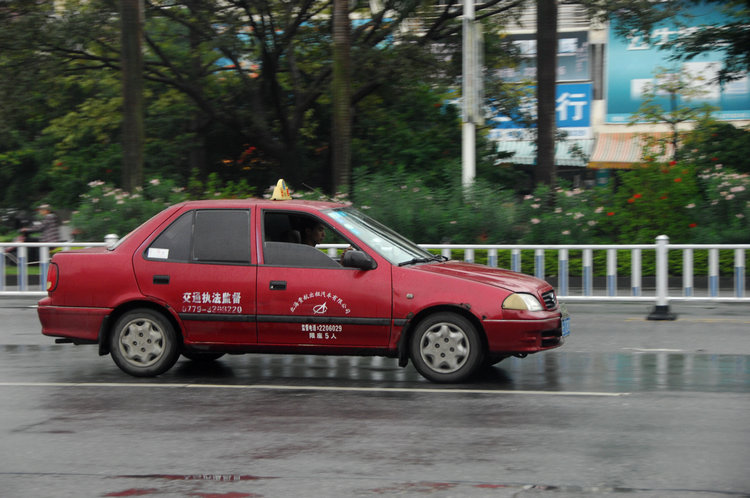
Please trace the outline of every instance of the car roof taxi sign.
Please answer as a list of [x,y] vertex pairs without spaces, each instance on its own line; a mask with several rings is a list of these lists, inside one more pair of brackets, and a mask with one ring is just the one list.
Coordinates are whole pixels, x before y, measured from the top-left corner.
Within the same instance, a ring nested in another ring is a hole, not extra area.
[[289,191],[288,187],[283,179],[279,179],[271,197],[271,200],[291,200],[292,198]]

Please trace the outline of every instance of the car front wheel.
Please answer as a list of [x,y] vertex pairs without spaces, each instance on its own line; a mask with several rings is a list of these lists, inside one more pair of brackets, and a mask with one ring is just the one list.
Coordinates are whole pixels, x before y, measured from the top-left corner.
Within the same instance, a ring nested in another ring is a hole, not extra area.
[[470,377],[482,364],[484,353],[482,342],[479,333],[474,325],[467,319],[457,314],[449,312],[441,312],[428,317],[419,324],[411,338],[410,345],[410,356],[417,370],[427,379],[438,383],[461,382]]
[[110,338],[110,351],[114,361],[120,369],[131,375],[139,377],[157,376],[171,368],[179,357],[179,348],[177,342],[177,337],[173,326],[164,316],[157,312],[145,309],[129,311],[117,320]]

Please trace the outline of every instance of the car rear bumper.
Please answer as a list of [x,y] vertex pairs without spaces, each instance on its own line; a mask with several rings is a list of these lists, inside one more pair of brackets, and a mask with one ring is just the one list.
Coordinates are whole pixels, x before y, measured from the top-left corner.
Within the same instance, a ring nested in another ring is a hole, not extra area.
[[108,308],[78,307],[71,307],[38,305],[38,314],[42,327],[42,335],[54,337],[60,337],[89,342],[97,342],[103,320],[113,311]]

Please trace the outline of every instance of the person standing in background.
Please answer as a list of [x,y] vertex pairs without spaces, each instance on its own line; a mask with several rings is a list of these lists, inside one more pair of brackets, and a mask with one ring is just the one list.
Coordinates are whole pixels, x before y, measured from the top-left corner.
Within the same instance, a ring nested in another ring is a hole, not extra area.
[[43,204],[38,207],[37,211],[42,219],[40,226],[32,231],[41,233],[41,242],[51,242],[60,241],[60,224],[59,217],[53,212],[48,204]]

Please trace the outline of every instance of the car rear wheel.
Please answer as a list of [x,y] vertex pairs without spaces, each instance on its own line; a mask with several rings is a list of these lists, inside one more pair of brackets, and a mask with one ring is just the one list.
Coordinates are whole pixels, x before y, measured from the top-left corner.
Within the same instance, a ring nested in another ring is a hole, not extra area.
[[483,345],[479,333],[474,325],[467,319],[457,314],[449,312],[442,312],[429,316],[418,325],[410,340],[410,356],[417,370],[427,379],[438,383],[459,382],[466,380],[481,366],[484,355]]
[[114,361],[120,369],[131,375],[139,377],[157,376],[171,368],[179,357],[179,351],[176,334],[173,326],[164,316],[155,311],[144,309],[138,309],[126,313],[118,319],[110,337],[110,351]]

